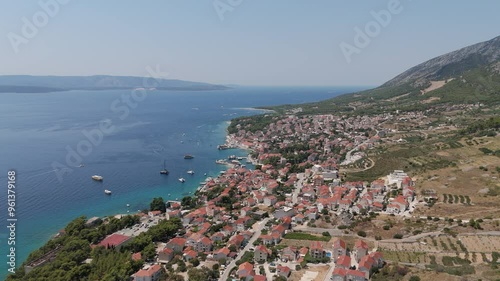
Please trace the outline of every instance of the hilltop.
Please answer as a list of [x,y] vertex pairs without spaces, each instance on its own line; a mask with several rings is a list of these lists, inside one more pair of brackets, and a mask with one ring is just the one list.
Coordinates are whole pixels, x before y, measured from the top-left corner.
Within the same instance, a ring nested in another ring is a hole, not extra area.
[[289,110],[300,111],[307,114],[339,112],[376,113],[394,110],[404,111],[429,108],[433,105],[441,104],[476,103],[498,104],[500,100],[500,36],[488,41],[476,44],[436,57],[411,68],[398,75],[377,88],[359,92],[343,95],[323,101],[293,106],[287,105],[270,108],[280,112]]

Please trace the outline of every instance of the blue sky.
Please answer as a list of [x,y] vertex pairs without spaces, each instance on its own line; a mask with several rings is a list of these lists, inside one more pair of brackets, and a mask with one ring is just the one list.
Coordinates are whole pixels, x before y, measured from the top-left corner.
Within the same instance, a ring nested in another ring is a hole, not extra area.
[[170,78],[226,84],[259,85],[378,85],[414,65],[441,54],[472,44],[490,39],[500,35],[499,1],[422,0],[418,1],[400,0],[401,13],[391,15],[390,23],[381,28],[359,52],[352,55],[349,64],[339,46],[343,42],[354,46],[355,26],[363,30],[374,18],[371,11],[388,10],[388,5],[392,0],[355,1],[244,0],[225,13],[222,21],[214,8],[214,3],[239,2],[235,0],[161,0],[141,1],[119,0],[100,1],[96,0],[67,0],[45,26],[41,26],[33,37],[17,45],[18,53],[13,52],[12,33],[22,37],[23,17],[33,22],[33,16],[43,10],[39,3],[57,0],[23,1],[0,0],[0,74],[65,75],[89,75],[100,74],[123,75],[146,75],[145,67],[160,65],[161,69],[170,73]]

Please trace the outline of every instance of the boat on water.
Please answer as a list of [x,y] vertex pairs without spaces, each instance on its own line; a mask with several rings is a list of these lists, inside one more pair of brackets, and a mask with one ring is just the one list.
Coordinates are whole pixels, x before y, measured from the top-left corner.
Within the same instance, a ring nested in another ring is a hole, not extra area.
[[177,179],[182,183],[184,183],[186,180],[185,179],[181,177],[182,178]]
[[241,160],[240,161],[244,159],[244,157],[237,157],[237,160]]
[[230,160],[235,160],[238,158],[234,155],[231,155],[227,158]]
[[192,170],[190,170],[186,172],[189,173],[187,174],[194,175],[195,172]]
[[164,169],[160,170],[160,174],[168,175],[169,173],[170,172],[166,169],[165,164],[165,160],[163,164],[163,168]]
[[184,157],[184,159],[193,159],[194,157],[194,156],[190,154],[186,154]]
[[81,165],[77,166],[81,168],[85,166],[84,164],[80,164]]
[[224,143],[223,145],[219,145],[217,146],[218,150],[226,150],[230,148],[226,145]]
[[106,189],[104,191],[105,194],[110,195],[111,195],[111,191]]
[[99,175],[93,175],[92,178],[93,180],[98,181],[103,181],[103,177]]
[[226,161],[222,159],[218,159],[220,160],[216,160],[215,163],[218,164],[224,165],[227,164],[227,161]]

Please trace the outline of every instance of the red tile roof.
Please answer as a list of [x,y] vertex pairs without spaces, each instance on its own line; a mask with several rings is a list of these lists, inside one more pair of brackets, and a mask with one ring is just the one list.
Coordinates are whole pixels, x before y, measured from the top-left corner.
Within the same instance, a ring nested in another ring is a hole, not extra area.
[[264,245],[260,245],[256,247],[255,250],[256,251],[264,252],[268,254],[271,254],[271,251]]
[[347,270],[347,275],[349,275],[361,277],[365,278],[366,276],[365,277],[365,273],[362,272],[357,270]]
[[173,254],[173,250],[169,248],[165,247],[162,251],[164,253],[169,254]]
[[208,245],[206,246],[211,245],[212,245],[212,241],[208,238],[207,237],[203,237],[200,241],[203,245]]
[[141,253],[139,252],[132,254],[132,260],[137,261],[142,259]]
[[361,240],[357,240],[355,243],[355,248],[359,248],[368,249],[368,246],[366,242],[365,244],[365,242]]
[[166,244],[173,244],[178,245],[182,247],[185,245],[186,241],[186,239],[181,237],[176,237],[172,239]]
[[255,275],[253,279],[255,281],[267,281],[267,280],[266,276],[260,275]]
[[103,246],[107,248],[114,246],[114,247],[118,246],[122,244],[131,238],[131,237],[115,233],[107,237],[98,244],[98,245]]
[[[240,276],[238,277],[244,277],[249,275],[253,275],[253,270],[254,266],[248,262],[247,262],[240,264],[240,265],[238,269],[238,273]],[[247,274],[244,275],[240,274],[240,271],[242,271],[245,270]]]
[[280,272],[284,272],[288,274],[291,270],[288,266],[282,266],[278,265],[277,268],[278,271]]
[[187,252],[186,251],[185,255],[190,257],[195,258],[198,254],[196,251],[192,250],[191,250]]
[[322,252],[323,248],[320,242],[318,241],[312,241],[310,245],[310,249],[313,250],[318,249],[316,250],[321,250]]
[[351,258],[348,256],[346,255],[342,255],[344,256],[339,257],[336,263],[337,263],[337,265],[345,267],[345,268],[349,268],[351,263]]
[[134,274],[137,277],[151,277],[159,271],[161,270],[161,267],[158,265],[154,265],[152,266],[146,270],[144,269],[139,270],[138,272]]
[[346,276],[347,272],[347,270],[342,268],[335,268],[333,272],[333,275]]
[[220,253],[226,255],[226,256],[229,255],[230,251],[227,247],[223,247],[225,248],[221,248],[217,253]]
[[345,249],[346,249],[346,245],[345,241],[342,240],[342,239],[338,239],[334,241],[333,246],[334,248],[338,248],[339,247]]
[[369,256],[365,256],[363,257],[362,257],[359,263],[358,269],[364,268],[369,270],[370,269],[372,268],[375,261],[373,257]]

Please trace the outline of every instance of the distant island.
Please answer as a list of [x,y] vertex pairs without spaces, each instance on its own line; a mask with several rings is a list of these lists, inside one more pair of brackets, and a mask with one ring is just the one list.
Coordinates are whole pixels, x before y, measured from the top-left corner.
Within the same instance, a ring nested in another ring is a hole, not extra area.
[[[92,90],[90,91],[144,88],[144,77],[96,75],[94,76],[41,76],[19,75],[5,75],[0,77],[0,93],[39,93],[56,92],[74,90]],[[154,79],[159,84],[154,88],[157,90],[197,91],[218,90],[225,90],[230,88],[225,86],[199,82],[186,81],[173,79]]]

